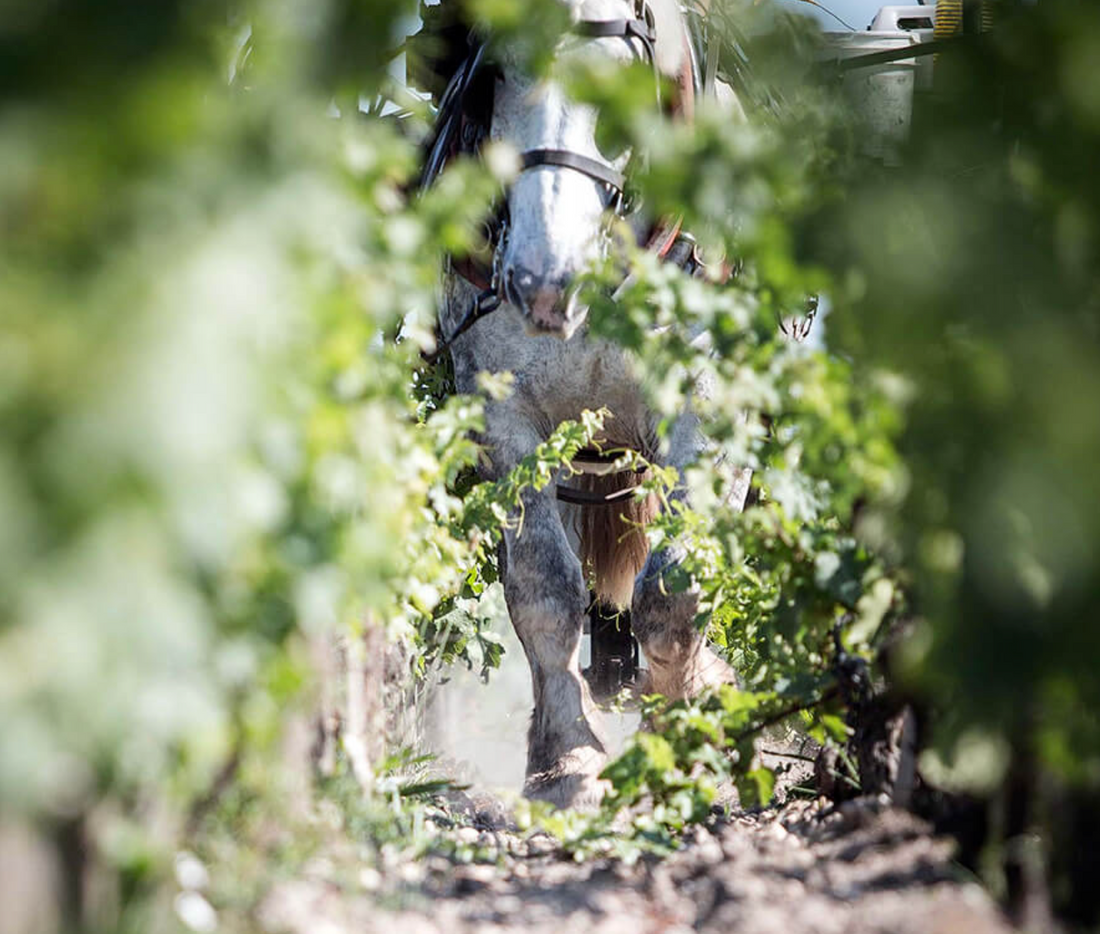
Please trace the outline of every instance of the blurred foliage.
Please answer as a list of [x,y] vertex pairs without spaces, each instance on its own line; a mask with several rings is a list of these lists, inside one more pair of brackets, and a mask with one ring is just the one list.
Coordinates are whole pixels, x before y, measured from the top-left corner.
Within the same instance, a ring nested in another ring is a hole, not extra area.
[[666,855],[678,848],[681,832],[690,825],[711,822],[719,811],[720,788],[736,787],[738,807],[749,809],[766,806],[774,799],[777,771],[760,764],[755,745],[767,729],[794,722],[818,742],[845,743],[849,732],[835,688],[830,687],[816,695],[807,690],[795,704],[778,691],[756,692],[725,685],[695,699],[671,703],[657,695],[645,699],[640,708],[649,728],[636,734],[623,752],[600,773],[610,789],[595,814],[554,811],[540,802],[527,802],[516,809],[520,829],[536,828],[551,834],[565,852],[578,861],[599,856],[613,856],[632,863],[644,854]]
[[[202,924],[212,906],[190,888],[172,903],[172,854],[205,814],[223,822],[207,839],[211,858],[231,860],[268,822],[270,800],[303,794],[280,750],[293,718],[307,719],[318,687],[317,644],[378,627],[410,648],[406,675],[461,661],[487,673],[501,658],[475,603],[496,576],[495,548],[504,526],[522,521],[520,492],[544,485],[599,433],[605,411],[578,413],[506,478],[477,484],[482,399],[448,396],[446,366],[428,367],[442,255],[470,248],[502,181],[473,160],[460,160],[422,197],[409,196],[430,111],[395,86],[390,65],[416,4],[353,0],[86,6],[57,0],[7,5],[0,40],[0,684],[0,816],[37,827],[56,858],[70,928],[144,930]],[[879,679],[882,646],[900,617],[917,616],[915,632],[892,657],[895,677],[932,712],[927,772],[954,786],[997,790],[1022,769],[1095,794],[1100,777],[1093,615],[1100,530],[1097,276],[1100,188],[1093,173],[1100,109],[1090,66],[1100,39],[1096,10],[1064,0],[1032,6],[1002,3],[994,32],[937,61],[935,94],[920,99],[902,169],[870,165],[850,153],[857,132],[810,66],[818,45],[812,29],[761,4],[720,3],[711,24],[753,63],[745,124],[704,100],[690,126],[659,111],[650,80],[579,57],[557,77],[600,108],[600,144],[643,152],[631,179],[649,216],[679,215],[732,278],[693,279],[631,247],[589,276],[590,331],[629,350],[664,432],[686,404],[699,414],[709,445],[684,476],[657,469],[649,486],[667,506],[646,534],[685,556],[675,587],[699,587],[699,624],[741,672],[746,689],[647,710],[659,732],[641,735],[604,773],[614,791],[596,818],[534,813],[576,853],[672,847],[677,830],[708,815],[716,781],[736,781],[745,803],[769,801],[775,777],[753,759],[750,739],[767,726],[792,721],[829,743],[848,736],[836,665],[838,650],[864,658]],[[434,786],[408,758],[390,761],[370,798],[329,786],[343,829],[382,846],[421,832]],[[529,68],[549,69],[564,20],[558,3],[476,0],[463,13]],[[830,297],[829,354],[787,341],[779,330],[818,292]],[[729,503],[742,466],[754,470],[752,504],[743,513]],[[505,374],[485,378],[484,394],[508,392]],[[380,117],[387,94],[411,108]],[[632,835],[617,835],[622,811],[632,812]],[[726,52],[723,75],[743,59]]]
[[[412,646],[410,674],[458,659],[488,670],[500,659],[471,602],[495,578],[494,546],[528,486],[541,487],[599,432],[604,412],[563,425],[510,475],[490,484],[472,485],[481,401],[440,395],[443,380],[421,366],[419,350],[429,347],[441,255],[467,248],[500,182],[471,161],[458,164],[423,198],[408,198],[424,116],[377,118],[402,5],[332,2],[186,7],[151,18],[122,3],[102,9],[94,21],[65,2],[24,10],[4,26],[7,80],[0,114],[2,265],[0,504],[7,518],[0,536],[0,800],[6,815],[37,823],[52,844],[70,888],[62,892],[71,925],[145,930],[166,923],[160,889],[188,818],[209,808],[211,796],[297,793],[277,753],[288,722],[309,710],[319,641],[377,626]],[[783,347],[773,326],[783,298],[802,295],[821,276],[801,274],[775,232],[756,241],[753,271],[725,293],[634,256],[635,283],[619,310],[594,308],[593,327],[636,351],[660,412],[676,412],[702,365],[716,386],[699,404],[730,461],[777,472],[764,520],[786,527],[790,548],[800,521],[832,516],[824,484],[862,439],[858,425],[832,454],[822,439],[835,428],[854,425],[845,371]],[[681,201],[693,173],[709,192],[744,189],[744,199],[685,203],[686,217],[749,251],[749,231],[777,230],[783,214],[769,189],[800,190],[804,156],[774,164],[782,134],[765,129],[751,145],[714,111],[690,130],[678,125],[639,182],[656,207]],[[756,592],[784,586],[761,565],[748,576],[733,524],[716,535],[697,513],[674,509],[650,534],[694,542],[688,567],[705,585],[716,630],[766,690],[798,665],[799,648],[779,663],[764,613],[759,634],[742,622]],[[614,124],[644,145],[661,118],[635,94]],[[686,340],[655,341],[651,327],[670,323],[712,332],[716,353],[706,357]],[[700,471],[691,480],[705,514],[736,524],[721,508],[723,482]],[[516,19],[514,4],[477,7],[502,39],[538,20]],[[814,646],[834,622],[836,606],[826,600],[814,622],[789,635],[792,646]],[[767,433],[731,413],[780,413],[796,397],[805,411]],[[832,459],[833,471],[802,481],[791,466]],[[860,481],[842,480],[835,494],[849,504]],[[90,899],[88,873],[116,895]],[[541,7],[551,33],[562,16],[549,2]],[[484,391],[508,391],[498,377]],[[681,480],[658,472],[669,490]],[[65,66],[46,67],[47,50]]]
[[[95,13],[62,2],[24,10],[4,24],[6,82],[0,113],[0,210],[4,247],[0,260],[0,424],[0,505],[6,516],[0,541],[0,808],[6,819],[35,822],[52,843],[65,889],[30,896],[63,900],[69,926],[147,930],[167,923],[158,892],[189,811],[228,780],[280,792],[287,780],[254,764],[275,755],[289,721],[308,715],[319,642],[376,625],[412,646],[410,676],[437,657],[494,667],[501,648],[457,602],[478,591],[478,570],[524,481],[513,478],[504,507],[483,492],[470,516],[453,490],[478,457],[467,432],[480,426],[480,401],[458,399],[420,410],[409,387],[432,328],[441,252],[465,246],[498,183],[473,166],[459,167],[427,197],[410,203],[402,189],[418,166],[415,142],[390,121],[366,120],[353,105],[383,88],[397,21],[412,10],[399,4],[312,3],[149,11],[119,2]],[[585,427],[560,445],[586,443]],[[404,323],[404,342],[386,341]]]
[[911,479],[909,496],[881,516],[881,534],[899,543],[914,574],[920,625],[898,660],[898,676],[930,701],[934,747],[923,759],[928,772],[951,787],[1004,791],[1003,823],[1010,851],[1034,838],[1068,873],[1053,879],[1057,905],[1090,925],[1100,919],[1100,909],[1082,866],[1097,859],[1095,836],[1088,832],[1100,783],[1099,680],[1093,662],[1100,650],[1096,627],[1100,540],[1100,418],[1097,411],[1100,347],[1100,191],[1094,167],[1100,132],[1097,83],[1086,63],[1100,46],[1100,12],[1091,4],[1046,0],[1035,4],[1003,2],[995,6],[993,30],[936,59],[935,91],[916,102],[913,136],[900,171],[863,173],[848,186],[849,196],[821,212],[813,249],[836,269],[845,287],[831,322],[835,347],[863,362],[890,368],[907,387],[906,423],[899,447]]
[[868,173],[829,218],[830,237],[817,247],[849,273],[849,287],[832,321],[837,346],[859,359],[889,366],[908,386],[903,447],[912,492],[889,519],[912,561],[927,627],[912,644],[906,670],[944,703],[939,732],[946,743],[965,728],[983,728],[1013,743],[1037,742],[1048,764],[1075,781],[1100,781],[1095,713],[1100,685],[1089,661],[1100,649],[1092,624],[1100,527],[1096,458],[1100,451],[1100,423],[1096,410],[1100,331],[1099,194],[1091,156],[1097,145],[1095,82],[1079,73],[1082,50],[1100,42],[1098,11],[1077,4],[1046,0],[1032,9],[1003,3],[996,28],[964,51],[939,56],[934,96],[918,102],[917,127],[901,173]]

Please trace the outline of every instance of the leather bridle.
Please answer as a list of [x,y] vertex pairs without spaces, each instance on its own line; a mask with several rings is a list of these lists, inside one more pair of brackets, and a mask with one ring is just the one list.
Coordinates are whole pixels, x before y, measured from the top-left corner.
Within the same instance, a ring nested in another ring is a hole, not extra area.
[[[475,43],[451,80],[440,101],[437,122],[418,187],[428,188],[452,157],[462,153],[476,153],[488,135],[491,123],[493,75],[484,80],[487,42]],[[491,262],[475,255],[450,259],[450,269],[480,291],[467,312],[446,340],[441,342],[431,359],[435,359],[480,319],[498,308],[503,299],[499,260],[507,234],[506,201],[505,210],[488,223],[486,240],[492,249]],[[606,186],[614,213],[622,218],[631,208],[626,193],[627,175],[605,162],[568,150],[541,148],[524,151],[520,157],[520,173],[548,165],[581,173]],[[620,38],[628,42],[638,41],[654,72],[657,97],[660,103],[660,80],[656,55],[657,36],[654,16],[646,0],[634,0],[634,17],[614,20],[583,20],[573,24],[572,34],[587,38]],[[695,249],[673,250],[680,237],[681,226],[678,217],[659,222],[646,239],[646,247],[665,260],[674,256],[680,264],[693,270],[699,264]],[[699,81],[692,50],[685,34],[684,70],[679,79],[679,98],[673,111],[690,120],[696,91]]]

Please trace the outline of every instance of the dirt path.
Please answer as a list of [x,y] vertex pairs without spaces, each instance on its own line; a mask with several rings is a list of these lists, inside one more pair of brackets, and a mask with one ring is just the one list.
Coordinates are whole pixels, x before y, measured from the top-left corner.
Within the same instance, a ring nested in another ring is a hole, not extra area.
[[740,817],[692,832],[685,848],[663,861],[644,857],[632,866],[606,859],[581,864],[565,859],[548,838],[525,839],[496,827],[501,822],[486,811],[471,814],[475,824],[451,831],[462,842],[491,847],[504,854],[495,863],[463,864],[438,856],[391,867],[384,873],[365,869],[356,884],[340,883],[321,859],[306,877],[279,884],[268,893],[255,917],[265,931],[316,934],[395,932],[402,934],[460,934],[520,930],[549,934],[591,931],[603,934],[698,931],[773,934],[888,932],[892,934],[989,934],[1011,930],[981,887],[953,863],[950,842],[932,836],[929,826],[907,813],[855,801],[835,810],[823,802],[802,801],[760,814]]

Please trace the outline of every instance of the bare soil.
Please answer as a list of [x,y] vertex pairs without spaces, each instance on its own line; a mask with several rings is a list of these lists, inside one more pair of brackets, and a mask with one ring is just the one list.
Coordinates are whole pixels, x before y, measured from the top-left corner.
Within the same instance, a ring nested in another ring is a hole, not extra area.
[[578,863],[566,857],[548,836],[525,839],[509,828],[499,802],[467,802],[469,825],[450,831],[460,840],[502,853],[495,863],[462,863],[440,856],[364,871],[356,881],[336,873],[331,862],[315,859],[303,876],[273,886],[253,916],[263,930],[293,934],[372,934],[378,932],[467,934],[521,930],[549,934],[593,931],[602,934],[703,931],[745,934],[860,934],[867,931],[887,934],[991,934],[1013,930],[981,886],[953,861],[953,845],[911,814],[862,799],[834,807],[822,799],[733,817],[690,832],[682,849],[664,860],[644,856],[632,865],[608,859]]

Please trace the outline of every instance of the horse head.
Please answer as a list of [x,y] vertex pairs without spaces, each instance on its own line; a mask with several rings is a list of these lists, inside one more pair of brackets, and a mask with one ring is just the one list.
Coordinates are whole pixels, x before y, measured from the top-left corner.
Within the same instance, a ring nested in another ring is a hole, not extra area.
[[617,62],[643,61],[658,71],[679,75],[686,52],[682,24],[674,4],[668,0],[566,0],[575,27],[562,38],[556,50],[555,65],[546,76],[535,77],[525,72],[507,48],[502,49],[491,131],[492,138],[509,144],[522,155],[522,167],[507,196],[507,229],[497,246],[495,265],[500,296],[520,314],[529,333],[570,338],[583,321],[588,310],[577,298],[576,277],[600,258],[607,245],[608,215],[622,214],[624,175],[631,152],[602,152],[597,140],[598,108],[572,99],[556,75],[576,56],[595,55]]

